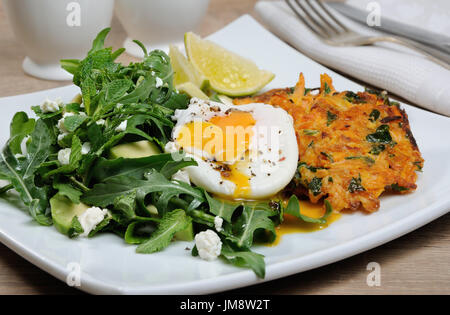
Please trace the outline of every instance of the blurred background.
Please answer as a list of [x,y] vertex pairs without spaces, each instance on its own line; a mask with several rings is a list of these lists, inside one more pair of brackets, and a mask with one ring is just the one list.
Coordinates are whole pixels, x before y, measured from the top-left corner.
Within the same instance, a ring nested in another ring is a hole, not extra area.
[[[10,21],[8,21],[5,10],[5,0],[0,1],[0,67],[1,71],[0,82],[0,97],[9,96],[62,86],[69,84],[69,81],[52,81],[40,79],[25,74],[22,68],[22,63],[26,55],[22,45],[15,37]],[[218,30],[243,14],[249,13],[256,17],[254,10],[254,6],[257,0],[211,0],[208,5],[206,14],[201,19],[196,31],[200,36],[205,36]],[[116,14],[114,14],[111,24],[112,29],[107,39],[106,45],[111,46],[115,49],[122,47],[127,35]],[[118,60],[125,63],[138,60],[128,54],[123,54]]]

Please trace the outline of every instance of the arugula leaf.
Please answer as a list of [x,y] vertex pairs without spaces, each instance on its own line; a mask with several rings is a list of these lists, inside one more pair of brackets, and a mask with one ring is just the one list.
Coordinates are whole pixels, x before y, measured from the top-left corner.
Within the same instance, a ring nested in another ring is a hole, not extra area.
[[[99,159],[97,163],[93,167],[91,171],[93,179],[97,182],[103,182],[118,176],[130,176],[138,179],[142,179],[145,173],[149,172],[152,169],[159,171],[163,169],[169,162],[173,162],[170,152],[166,154],[160,154],[142,158],[120,158],[112,160],[108,160],[104,158]],[[175,168],[178,166],[184,167],[183,165],[190,164],[179,161],[172,164]]]
[[26,113],[22,112],[17,112],[14,116],[10,126],[10,137],[9,144],[12,154],[22,154],[21,144],[25,137],[26,137],[32,133],[35,127],[35,119],[29,119]]
[[71,222],[71,224],[67,234],[68,234],[69,238],[72,238],[77,236],[83,233],[84,231],[84,230],[79,221],[77,216],[74,216]]
[[13,154],[8,143],[0,154],[0,177],[8,180],[19,194],[24,204],[28,206],[31,216],[42,225],[51,225],[52,221],[47,210],[48,206],[48,187],[40,187],[35,184],[35,172],[40,165],[46,160],[50,152],[50,148],[52,141],[52,137],[46,125],[42,120],[38,120],[34,129],[31,135],[31,140],[27,145],[27,153],[26,158],[18,160]]
[[60,167],[45,174],[44,178],[49,178],[49,177],[57,174],[66,173],[70,173],[76,170],[79,166],[80,160],[82,159],[81,148],[82,150],[82,145],[80,140],[77,136],[73,136],[72,140],[72,144],[70,157],[69,160],[69,164],[60,166]]
[[55,179],[53,183],[53,188],[57,190],[59,194],[64,196],[70,199],[72,203],[79,204],[80,202],[80,198],[82,194],[83,193],[79,190],[73,187],[71,184],[63,182],[58,179]]
[[108,214],[101,222],[97,224],[93,230],[89,232],[88,236],[89,238],[94,236],[96,234],[104,229],[108,226],[112,218],[111,215],[110,216],[108,212]]
[[292,215],[301,220],[306,222],[320,224],[326,224],[328,216],[332,213],[332,208],[328,200],[325,200],[326,211],[324,215],[322,217],[318,218],[312,218],[301,214],[300,204],[298,198],[294,195],[292,195],[289,200],[287,206],[284,210],[284,214],[285,213]]
[[205,190],[204,192],[205,196],[208,202],[210,212],[222,218],[226,221],[230,223],[231,223],[233,214],[238,207],[242,205],[242,203],[232,202],[221,199],[214,198],[209,195]]
[[[204,198],[201,191],[186,184],[184,185],[181,183],[169,181],[161,174],[154,170],[146,175],[146,180],[139,180],[130,176],[118,176],[107,180],[103,183],[96,184],[93,188],[84,194],[81,199],[85,203],[102,207],[106,207],[113,204],[116,198],[132,192],[140,192],[146,195],[152,192],[163,192],[165,197],[171,197],[182,194],[189,195],[199,200],[203,200]],[[166,200],[163,202],[167,202],[170,200]]]
[[169,161],[164,165],[160,171],[162,175],[169,179],[179,170],[189,166],[196,166],[198,165],[196,161],[192,159],[181,158],[183,159],[180,161]]
[[265,267],[264,256],[260,254],[252,252],[253,251],[233,248],[231,244],[225,241],[222,245],[221,256],[226,260],[232,264],[239,267],[243,267],[252,269],[256,275],[260,278],[265,278]]
[[142,253],[147,254],[159,251],[163,249],[168,246],[176,233],[181,231],[187,228],[191,222],[191,218],[187,216],[184,210],[179,209],[166,213],[162,218],[160,222],[156,231],[151,235],[150,239],[138,246],[136,250],[137,253]]
[[155,222],[150,220],[145,222],[139,221],[134,222],[128,225],[125,234],[124,238],[126,243],[131,244],[141,244],[145,242],[150,238],[152,233],[156,230]]
[[240,248],[250,248],[252,245],[255,231],[259,229],[263,229],[270,233],[270,241],[274,240],[276,235],[274,222],[270,218],[278,213],[274,211],[265,203],[255,203],[244,205],[242,213],[233,225],[233,236],[226,237]]
[[125,218],[129,220],[134,218],[136,215],[135,211],[136,207],[136,204],[137,192],[135,191],[132,192],[122,196],[117,197],[114,201],[114,209],[119,211],[123,214]]

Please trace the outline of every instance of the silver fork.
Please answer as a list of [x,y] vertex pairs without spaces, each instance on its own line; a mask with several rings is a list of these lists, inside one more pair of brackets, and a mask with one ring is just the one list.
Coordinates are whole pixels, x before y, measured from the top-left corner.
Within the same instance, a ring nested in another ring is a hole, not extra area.
[[438,50],[404,38],[395,36],[367,36],[354,32],[340,22],[327,8],[320,0],[284,0],[291,9],[304,24],[325,43],[335,46],[360,46],[373,45],[377,42],[392,42],[409,48],[420,53],[432,61],[450,70],[450,56]]

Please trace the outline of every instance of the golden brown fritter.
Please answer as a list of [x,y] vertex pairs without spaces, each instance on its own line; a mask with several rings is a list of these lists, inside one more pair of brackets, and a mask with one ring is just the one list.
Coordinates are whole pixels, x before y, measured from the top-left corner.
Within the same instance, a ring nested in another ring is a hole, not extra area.
[[296,88],[276,89],[255,97],[236,99],[234,104],[245,104],[259,102],[281,107],[293,116],[299,149],[299,162],[298,173],[289,188],[297,194],[306,194],[313,203],[325,197],[331,204],[334,210],[340,211],[344,209],[363,209],[370,212],[376,211],[379,207],[379,196],[385,191],[404,193],[410,192],[416,189],[417,171],[421,170],[424,162],[410,129],[407,115],[396,102],[390,102],[385,95],[370,91],[354,93],[349,91],[339,92],[335,91],[330,77],[325,74],[321,75],[321,88],[313,90],[305,89],[304,78],[301,73]]

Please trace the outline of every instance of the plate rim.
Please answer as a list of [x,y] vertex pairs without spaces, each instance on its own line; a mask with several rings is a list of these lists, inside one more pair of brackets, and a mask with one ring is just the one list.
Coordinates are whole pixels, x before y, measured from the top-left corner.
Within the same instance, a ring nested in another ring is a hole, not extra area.
[[[450,199],[435,202],[400,220],[395,221],[379,229],[373,231],[365,235],[343,243],[331,248],[327,248],[311,253],[268,265],[265,279],[260,279],[250,270],[243,270],[232,273],[211,278],[164,285],[152,285],[135,288],[126,285],[118,287],[103,281],[98,280],[87,273],[81,272],[81,286],[75,288],[93,294],[187,294],[204,294],[221,292],[262,283],[310,270],[345,259],[389,242],[417,229],[442,216],[449,212],[450,204]],[[20,243],[0,230],[0,242],[31,263],[60,280],[66,282],[67,271],[50,260],[46,260],[35,251]],[[303,268],[302,263],[308,266]]]

